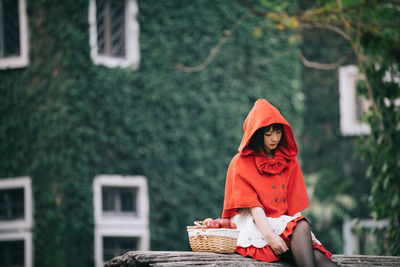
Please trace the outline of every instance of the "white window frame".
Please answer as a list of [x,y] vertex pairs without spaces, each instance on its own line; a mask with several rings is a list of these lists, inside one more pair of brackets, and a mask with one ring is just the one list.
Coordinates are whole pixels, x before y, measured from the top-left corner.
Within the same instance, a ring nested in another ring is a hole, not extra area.
[[89,26],[90,40],[91,58],[95,65],[103,65],[107,67],[114,68],[118,67],[125,68],[131,68],[135,70],[138,68],[140,60],[139,37],[139,24],[136,18],[138,11],[138,6],[135,0],[125,0],[125,56],[124,58],[101,55],[98,53],[97,34],[96,9],[96,0],[90,0],[89,5]]
[[106,262],[103,261],[103,237],[139,237],[138,250],[143,251],[149,250],[150,244],[150,233],[148,229],[132,229],[127,227],[123,228],[117,228],[111,229],[101,227],[95,231],[95,255],[96,267],[103,267]]
[[370,133],[370,126],[365,122],[360,121],[356,117],[356,100],[357,96],[356,91],[357,82],[364,79],[362,74],[360,74],[357,66],[353,65],[345,66],[339,68],[339,82],[340,104],[340,125],[342,134],[346,136],[350,136],[368,134]]
[[0,190],[4,189],[8,189],[23,188],[24,190],[24,217],[25,218],[21,219],[2,221],[0,219],[0,230],[8,230],[12,229],[25,230],[30,230],[33,225],[33,203],[32,192],[31,181],[29,177],[20,177],[18,178],[12,178],[0,179]]
[[5,221],[0,221],[0,241],[24,240],[24,248],[25,258],[24,267],[32,267],[33,263],[33,250],[32,235],[31,231],[33,226],[33,199],[31,181],[30,177],[17,177],[15,178],[5,178],[0,179],[0,190],[8,189],[23,188],[24,190],[24,218],[20,219]]
[[[138,237],[139,239],[138,250],[149,250],[150,245],[149,216],[149,207],[147,181],[146,177],[142,176],[101,175],[94,177],[93,188],[94,198],[95,235],[95,258],[96,266],[103,266],[103,237]],[[112,187],[124,187],[128,188],[135,187],[137,188],[137,214],[130,216],[124,214],[120,216],[108,216],[103,213],[102,204],[102,188],[107,186]]]
[[351,255],[360,254],[359,241],[359,237],[354,233],[359,229],[383,229],[389,227],[389,220],[387,219],[380,220],[366,219],[354,219],[349,221],[344,221],[342,227],[343,238],[344,242],[343,247],[345,255]]
[[[364,76],[359,71],[358,67],[354,65],[350,65],[339,67],[339,82],[340,104],[340,123],[341,131],[344,136],[366,135],[370,134],[371,129],[368,123],[361,121],[356,118],[356,108],[357,96],[356,89],[358,81],[364,80]],[[399,72],[397,69],[393,75],[388,71],[384,74],[383,81],[387,82],[391,81],[400,84],[400,77]],[[400,105],[400,98],[394,99],[394,105],[399,108]],[[385,98],[383,102],[389,107],[390,103],[389,99]],[[399,131],[400,129],[400,123],[396,126]],[[361,96],[363,98],[367,101],[365,97]]]
[[21,68],[25,67],[29,65],[29,55],[28,32],[28,22],[26,10],[26,0],[18,0],[19,17],[19,21],[20,49],[20,56],[12,56],[8,57],[0,58],[0,69]]
[[[115,226],[113,225],[123,226],[128,225],[132,227],[141,226],[146,226],[148,223],[148,216],[149,208],[147,186],[147,181],[145,177],[141,176],[130,176],[108,175],[102,175],[96,177],[94,181],[94,197],[95,219],[96,223],[100,225],[109,226]],[[132,216],[122,215],[108,216],[103,213],[102,206],[102,186],[117,187],[134,187],[138,188],[137,193],[137,216]]]
[[20,232],[4,233],[0,233],[0,241],[24,241],[24,255],[25,253],[24,266],[27,267],[32,267],[33,265],[33,250],[32,237],[32,233],[30,232],[24,231],[26,232]]

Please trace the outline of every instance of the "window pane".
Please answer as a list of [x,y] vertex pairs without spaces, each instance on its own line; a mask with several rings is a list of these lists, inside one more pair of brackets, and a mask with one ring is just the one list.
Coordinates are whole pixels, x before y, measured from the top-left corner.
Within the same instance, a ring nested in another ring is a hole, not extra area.
[[102,197],[103,211],[116,211],[117,207],[116,206],[115,200],[116,196],[115,197],[116,192],[114,188],[110,187],[103,187],[102,190]]
[[24,265],[25,258],[24,249],[24,241],[20,240],[22,241],[0,241],[0,267],[23,267]]
[[23,219],[24,217],[24,189],[22,188],[17,188],[15,189],[4,189],[0,190],[0,220],[8,220]]
[[113,212],[118,213],[137,213],[137,187],[102,187],[102,195],[103,211]]
[[139,238],[140,237],[103,237],[103,259],[104,261],[108,261],[117,256],[119,256],[129,251],[131,251],[138,250]]
[[123,57],[125,54],[125,0],[96,0],[96,10],[97,32],[98,53],[105,55],[119,57]]
[[16,56],[20,55],[20,46],[19,23],[19,18],[18,1],[14,0],[0,0],[0,57]]
[[124,14],[125,6],[124,7],[125,1],[111,1],[110,7],[111,23],[111,55],[121,57],[125,56],[125,29],[124,24],[125,18]]
[[105,7],[104,9],[105,4],[105,0],[96,0],[96,11],[97,31],[98,54],[103,54],[105,53],[104,48],[105,50],[104,39],[104,25]]
[[120,198],[121,200],[121,211],[126,212],[136,212],[136,193],[137,189],[135,188],[130,188],[132,189],[127,189],[121,190]]

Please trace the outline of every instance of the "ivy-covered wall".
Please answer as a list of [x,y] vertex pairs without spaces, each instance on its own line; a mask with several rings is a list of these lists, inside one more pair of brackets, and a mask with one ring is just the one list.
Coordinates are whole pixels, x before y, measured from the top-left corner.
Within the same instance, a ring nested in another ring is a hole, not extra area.
[[[30,65],[24,69],[0,71],[0,177],[16,177],[26,175],[32,177],[34,196],[34,254],[35,266],[94,266],[94,232],[92,178],[98,174],[144,175],[148,178],[150,207],[151,250],[188,250],[186,226],[201,218],[221,216],[226,169],[240,142],[243,122],[254,101],[259,98],[267,98],[279,108],[298,133],[302,126],[302,95],[300,91],[300,64],[297,59],[298,46],[288,43],[287,33],[266,27],[262,21],[252,17],[246,20],[231,37],[214,60],[204,71],[187,74],[176,67],[177,62],[191,66],[200,64],[223,35],[248,10],[240,2],[207,0],[201,1],[176,0],[162,1],[138,1],[139,11],[141,63],[138,70],[114,69],[93,65],[90,59],[88,28],[88,1],[27,0],[30,38]],[[263,36],[253,34],[255,27],[263,30]]]

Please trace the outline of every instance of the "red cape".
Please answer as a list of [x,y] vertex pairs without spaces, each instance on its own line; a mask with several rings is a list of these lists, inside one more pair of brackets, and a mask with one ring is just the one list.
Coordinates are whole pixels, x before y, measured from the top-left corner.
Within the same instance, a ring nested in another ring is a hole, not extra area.
[[[300,211],[306,209],[309,205],[306,189],[300,167],[297,158],[298,149],[294,137],[293,132],[289,124],[275,107],[265,100],[259,99],[255,104],[246,119],[243,126],[244,134],[238,150],[239,152],[232,160],[229,167],[226,180],[224,207],[222,217],[229,218],[237,214],[239,208],[248,208],[257,206],[263,208],[268,217],[279,217],[286,214],[291,216]],[[257,153],[248,147],[249,141],[256,130],[274,123],[278,123],[283,124],[283,138],[272,159],[262,153]]]

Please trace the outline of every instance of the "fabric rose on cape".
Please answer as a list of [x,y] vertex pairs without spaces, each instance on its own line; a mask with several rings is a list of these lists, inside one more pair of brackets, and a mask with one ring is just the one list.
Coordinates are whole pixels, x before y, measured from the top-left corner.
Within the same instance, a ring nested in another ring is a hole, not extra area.
[[286,166],[287,161],[281,156],[276,156],[273,158],[269,158],[265,156],[256,156],[255,159],[256,166],[261,175],[261,173],[269,174],[273,174],[272,175],[281,173]]

